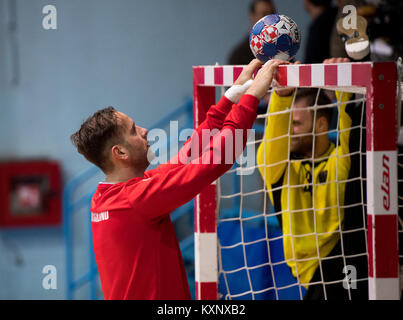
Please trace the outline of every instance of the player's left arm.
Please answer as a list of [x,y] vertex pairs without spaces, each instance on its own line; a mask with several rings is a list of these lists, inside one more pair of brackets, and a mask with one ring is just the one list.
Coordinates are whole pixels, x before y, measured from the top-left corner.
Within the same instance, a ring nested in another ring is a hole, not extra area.
[[336,95],[337,101],[339,105],[339,125],[340,139],[339,143],[341,150],[341,154],[349,154],[349,144],[351,129],[352,120],[350,116],[346,111],[348,103],[352,96],[352,94],[347,92],[336,91]]
[[[351,131],[352,119],[346,110],[348,106],[349,102],[352,97],[352,93],[340,91],[335,91],[337,102],[339,107],[338,111],[339,117],[338,121],[339,139],[339,147],[338,145],[339,150],[338,155],[347,155],[350,153],[349,149],[349,145],[350,135]],[[324,60],[323,64],[338,63],[346,63],[351,61],[347,58],[333,58]]]

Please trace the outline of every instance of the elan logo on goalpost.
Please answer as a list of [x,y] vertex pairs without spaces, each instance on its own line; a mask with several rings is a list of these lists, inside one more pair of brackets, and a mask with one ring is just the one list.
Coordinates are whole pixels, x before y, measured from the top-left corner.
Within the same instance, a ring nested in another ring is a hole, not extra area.
[[398,210],[397,201],[394,199],[397,199],[397,153],[394,151],[367,151],[367,167],[368,181],[374,181],[368,185],[368,212],[375,214],[395,214]]
[[383,198],[383,206],[386,211],[390,211],[390,173],[389,164],[390,160],[388,156],[387,155],[383,155],[382,162],[382,178],[381,189],[384,193]]

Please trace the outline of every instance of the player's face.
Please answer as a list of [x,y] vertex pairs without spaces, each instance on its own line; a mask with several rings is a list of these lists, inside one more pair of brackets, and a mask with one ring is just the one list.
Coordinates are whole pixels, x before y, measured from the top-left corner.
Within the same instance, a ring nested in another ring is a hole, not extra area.
[[132,119],[126,115],[118,111],[118,118],[120,121],[123,128],[123,137],[125,142],[124,146],[127,150],[129,154],[129,160],[133,166],[147,168],[149,164],[148,158],[149,146],[150,148],[147,138],[148,130],[136,125]]
[[300,99],[295,102],[292,113],[292,127],[291,148],[291,152],[304,156],[310,155],[312,153],[313,135],[312,133],[313,129],[313,119],[311,111],[307,109],[306,99]]

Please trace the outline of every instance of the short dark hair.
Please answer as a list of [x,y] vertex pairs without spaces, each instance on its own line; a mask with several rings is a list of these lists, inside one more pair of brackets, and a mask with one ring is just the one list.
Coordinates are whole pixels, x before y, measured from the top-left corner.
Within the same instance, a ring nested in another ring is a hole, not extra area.
[[269,0],[252,0],[249,6],[249,11],[251,14],[255,13],[256,4],[259,2],[264,2],[274,7],[273,1]]
[[115,144],[118,144],[122,142],[121,130],[119,126],[115,108],[111,106],[96,112],[83,123],[78,131],[72,134],[70,138],[73,144],[77,149],[79,153],[83,155],[86,159],[99,167],[104,172],[109,169],[110,166],[107,155],[107,148]]
[[[295,101],[305,98],[307,102],[307,106],[315,106],[315,101],[318,106],[331,104],[332,102],[328,96],[323,90],[314,88],[300,88],[296,94]],[[321,117],[325,117],[330,128],[333,112],[333,108],[327,107],[324,108],[320,108],[316,110],[316,119]],[[320,91],[318,96],[318,90]]]

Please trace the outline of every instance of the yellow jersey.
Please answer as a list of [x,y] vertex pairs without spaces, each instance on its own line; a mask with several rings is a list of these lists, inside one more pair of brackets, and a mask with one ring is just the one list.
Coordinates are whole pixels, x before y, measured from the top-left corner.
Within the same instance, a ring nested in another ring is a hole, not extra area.
[[337,148],[332,142],[327,151],[318,158],[300,160],[291,158],[289,149],[290,141],[289,129],[292,123],[290,116],[290,108],[294,96],[282,97],[273,92],[270,100],[268,117],[263,140],[257,151],[257,164],[268,190],[270,198],[277,212],[281,212],[284,254],[285,259],[293,274],[301,284],[309,284],[319,264],[319,259],[327,256],[335,246],[340,238],[344,216],[343,206],[345,189],[351,164],[349,152],[349,139],[352,120],[346,112],[346,102],[351,98],[351,94],[336,92],[337,101],[341,102],[339,109]]

